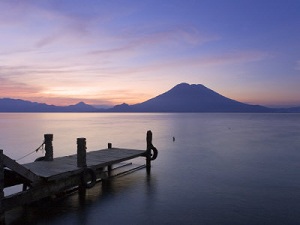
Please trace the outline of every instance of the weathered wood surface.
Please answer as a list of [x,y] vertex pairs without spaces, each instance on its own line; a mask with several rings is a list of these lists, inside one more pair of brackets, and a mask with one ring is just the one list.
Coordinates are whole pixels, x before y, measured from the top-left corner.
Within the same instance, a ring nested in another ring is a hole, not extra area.
[[29,169],[19,164],[15,161],[3,154],[3,162],[5,166],[19,174],[24,177],[25,177],[32,182],[38,182],[40,181],[40,177],[38,176]]
[[[55,158],[54,157],[53,161],[39,161],[26,164],[22,165],[36,175],[49,181],[52,180],[59,179],[73,175],[78,174],[82,172],[83,168],[77,167],[77,155],[68,156]],[[107,166],[135,158],[141,156],[145,154],[145,150],[122,149],[118,148],[113,148],[109,149],[106,149],[88,152],[86,154],[86,163],[88,167],[95,169]]]

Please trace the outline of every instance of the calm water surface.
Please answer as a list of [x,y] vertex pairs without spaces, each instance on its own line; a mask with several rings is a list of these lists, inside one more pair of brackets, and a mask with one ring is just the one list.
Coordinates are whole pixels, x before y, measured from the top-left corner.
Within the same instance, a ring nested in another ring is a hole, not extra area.
[[[145,149],[146,130],[153,130],[153,144],[159,149],[159,158],[152,163],[151,175],[147,176],[145,169],[113,180],[103,187],[100,182],[93,188],[88,190],[84,199],[75,193],[63,198],[33,205],[23,209],[16,209],[6,213],[7,224],[84,224],[88,225],[99,224],[166,224],[245,225],[276,224],[292,225],[300,224],[300,114],[95,114],[91,113],[87,114],[67,113],[63,114],[31,113],[27,114],[0,114],[0,148],[10,157],[18,159],[37,148],[43,142],[43,133],[54,133],[54,157],[76,153],[76,137],[86,137],[88,150],[105,149],[109,141],[116,147]],[[20,163],[30,162],[44,154],[39,152],[20,160]],[[144,163],[144,158],[132,161],[138,165]],[[5,194],[10,194],[10,188]],[[174,135],[176,141],[171,140]]]

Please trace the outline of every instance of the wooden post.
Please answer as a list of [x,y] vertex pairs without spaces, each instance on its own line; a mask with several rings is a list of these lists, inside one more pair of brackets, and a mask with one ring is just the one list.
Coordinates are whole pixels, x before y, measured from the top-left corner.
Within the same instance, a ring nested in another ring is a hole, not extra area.
[[149,173],[151,169],[151,149],[153,145],[152,144],[152,132],[150,129],[148,132],[147,130],[146,140],[147,144],[146,155],[146,167],[147,173]]
[[[107,169],[108,171],[108,176],[110,177],[111,176],[112,166],[113,165],[108,165]],[[108,149],[111,149],[112,147],[112,143],[108,143]]]
[[53,147],[52,143],[53,139],[53,134],[44,134],[45,150],[45,161],[53,161]]
[[0,150],[0,224],[4,224],[5,222],[5,212],[3,204],[4,194],[4,163],[3,154],[3,150]]
[[84,138],[77,138],[77,167],[87,167],[86,160],[86,139]]
[[[84,138],[77,138],[77,167],[84,168],[88,167],[87,166],[86,159],[86,139]],[[85,185],[81,182],[79,184],[79,198],[80,202],[84,202],[86,193],[86,189]]]

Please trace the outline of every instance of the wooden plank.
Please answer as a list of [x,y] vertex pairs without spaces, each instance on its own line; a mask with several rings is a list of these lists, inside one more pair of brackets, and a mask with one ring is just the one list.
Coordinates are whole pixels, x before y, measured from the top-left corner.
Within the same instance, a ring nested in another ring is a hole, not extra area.
[[4,166],[5,166],[14,171],[26,179],[32,182],[40,182],[41,180],[41,178],[29,169],[25,167],[8,157],[4,154],[3,155],[3,160]]
[[15,172],[7,168],[5,168],[4,171],[4,188],[26,183],[26,184],[30,183],[30,182]]
[[53,161],[43,161],[33,162],[28,164],[24,164],[23,166],[29,169],[39,176],[42,177],[46,178],[62,173],[81,171],[81,170],[82,169],[77,167],[77,162],[76,157],[65,157],[61,158],[56,158],[55,157]]

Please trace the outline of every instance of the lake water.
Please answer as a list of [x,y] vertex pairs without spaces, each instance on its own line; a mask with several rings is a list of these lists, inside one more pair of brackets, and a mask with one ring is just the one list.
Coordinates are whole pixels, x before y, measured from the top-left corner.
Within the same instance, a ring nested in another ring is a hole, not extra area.
[[[114,179],[104,187],[99,182],[93,189],[88,189],[85,198],[80,198],[77,192],[66,197],[32,205],[26,209],[18,208],[6,213],[6,224],[38,224],[65,225],[124,224],[163,225],[172,224],[189,225],[193,224],[216,225],[292,225],[300,224],[300,114],[196,114],[147,114],[71,113],[59,114],[36,113],[18,114],[0,114],[0,147],[7,156],[18,159],[37,148],[43,142],[43,133],[54,133],[54,157],[62,156],[76,153],[76,137],[87,137],[87,151],[106,148],[109,141],[116,147],[146,149],[145,139],[147,130],[153,130],[153,143],[159,151],[159,156],[152,164],[151,174],[147,176],[145,169]],[[22,163],[27,163],[44,154],[38,151],[18,161]],[[142,164],[146,161],[142,158],[133,161],[134,164]],[[172,140],[173,135],[176,140]]]

